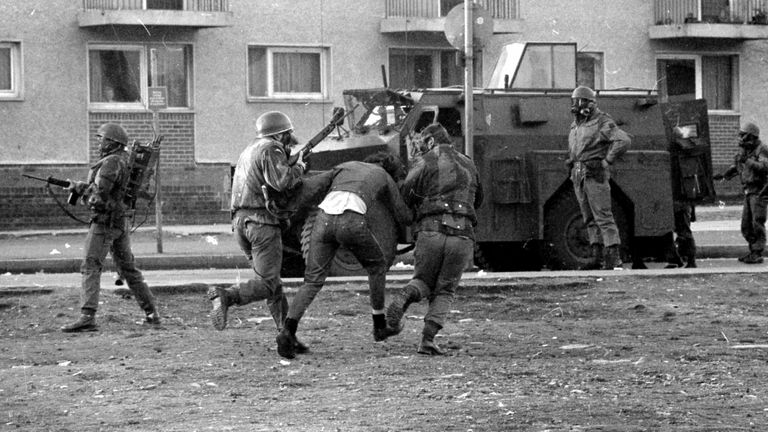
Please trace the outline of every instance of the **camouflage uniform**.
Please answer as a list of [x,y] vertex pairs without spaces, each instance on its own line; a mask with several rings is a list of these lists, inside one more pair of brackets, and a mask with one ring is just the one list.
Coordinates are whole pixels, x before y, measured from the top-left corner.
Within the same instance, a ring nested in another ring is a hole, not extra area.
[[123,201],[129,175],[128,164],[128,155],[121,146],[120,148],[104,156],[90,169],[87,180],[88,187],[83,197],[91,211],[91,221],[85,244],[85,258],[81,266],[82,279],[82,311],[84,315],[94,315],[98,307],[101,276],[107,253],[111,252],[115,264],[119,273],[135,296],[140,307],[149,316],[157,312],[153,296],[140,271],[136,268],[130,244],[130,232],[131,224],[126,212],[126,207]]
[[284,197],[301,184],[301,179],[304,169],[298,165],[288,166],[288,157],[282,143],[267,137],[258,139],[241,153],[233,177],[231,204],[235,237],[241,249],[249,260],[255,273],[256,277],[224,291],[230,304],[244,305],[259,300],[266,300],[270,311],[278,329],[282,328],[288,306],[282,287],[280,276],[282,264],[282,253],[281,218],[269,211],[262,189],[264,185],[270,190],[271,196]]
[[742,149],[735,155],[734,162],[723,175],[727,180],[739,175],[744,188],[744,196],[741,226],[741,233],[748,243],[750,252],[760,256],[766,244],[766,232],[765,228],[766,216],[766,208],[768,204],[768,192],[765,187],[768,183],[768,148],[758,139],[757,144],[753,150]]
[[[398,327],[403,313],[410,303],[419,301],[424,298],[429,299],[429,309],[424,318],[423,338],[418,352],[426,354],[443,354],[433,342],[433,338],[444,325],[462,275],[473,256],[474,250],[474,227],[477,222],[475,209],[482,205],[483,193],[477,170],[472,160],[455,150],[450,143],[439,143],[414,162],[401,189],[404,199],[416,212],[414,230],[417,236],[414,254],[415,264],[414,276],[387,309],[388,326]],[[424,349],[431,345],[433,349]]]
[[597,108],[585,120],[572,122],[569,137],[569,156],[568,163],[571,168],[570,176],[588,234],[590,245],[618,246],[621,242],[618,229],[611,208],[610,165],[625,152],[630,144],[630,137],[617,126],[611,117]]

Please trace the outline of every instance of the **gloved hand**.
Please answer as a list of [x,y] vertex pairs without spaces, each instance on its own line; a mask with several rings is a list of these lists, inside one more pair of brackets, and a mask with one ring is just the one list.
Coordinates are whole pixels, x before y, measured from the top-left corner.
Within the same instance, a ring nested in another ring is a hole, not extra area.
[[73,192],[77,195],[83,195],[87,189],[88,185],[86,182],[80,181],[72,181],[68,179],[66,180],[69,182],[69,186],[65,188],[71,192]]
[[752,168],[759,167],[759,164],[756,159],[751,158],[749,158],[744,162],[746,166]]
[[603,168],[609,168],[611,164],[605,159],[604,158],[601,162]]
[[713,175],[713,180],[720,181],[720,180],[724,180],[725,176],[721,173],[720,173]]

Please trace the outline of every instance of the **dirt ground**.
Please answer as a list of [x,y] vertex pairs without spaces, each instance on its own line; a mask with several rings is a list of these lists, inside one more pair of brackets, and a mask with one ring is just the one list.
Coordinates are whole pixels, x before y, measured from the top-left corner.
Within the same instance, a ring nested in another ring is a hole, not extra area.
[[0,431],[638,431],[711,431],[768,430],[768,342],[766,310],[768,277],[760,274],[659,277],[620,276],[524,280],[504,285],[466,284],[457,298],[450,321],[437,340],[450,354],[440,358],[416,354],[425,304],[409,308],[405,332],[378,344],[372,340],[370,311],[365,287],[351,284],[322,291],[299,326],[299,336],[313,351],[288,362],[276,355],[274,327],[263,303],[231,309],[230,327],[221,333],[210,328],[209,305],[200,288],[186,293],[159,292],[158,298],[165,324],[159,329],[144,328],[135,300],[105,291],[99,316],[100,332],[75,335],[61,333],[57,328],[77,317],[78,290],[66,288],[0,292]]

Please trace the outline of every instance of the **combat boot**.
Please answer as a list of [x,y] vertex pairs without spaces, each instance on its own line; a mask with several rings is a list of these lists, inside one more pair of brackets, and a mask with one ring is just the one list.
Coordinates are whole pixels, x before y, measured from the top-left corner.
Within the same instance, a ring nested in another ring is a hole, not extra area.
[[603,268],[605,270],[622,269],[622,261],[620,256],[620,252],[619,245],[612,245],[606,248],[605,247],[605,252]]
[[373,314],[373,334],[374,340],[378,342],[386,340],[389,336],[394,336],[400,333],[403,327],[393,328],[387,325],[386,320],[384,314]]
[[76,322],[65,326],[61,328],[62,332],[70,333],[89,332],[97,331],[98,329],[95,318],[95,315],[83,313]]
[[207,293],[208,298],[212,301],[211,321],[214,328],[220,331],[225,329],[227,324],[227,313],[230,306],[239,303],[239,294],[235,290],[230,291],[219,287],[210,287]]
[[400,333],[403,328],[402,319],[407,309],[412,303],[420,301],[421,297],[420,291],[414,286],[410,285],[406,285],[400,293],[396,294],[386,311],[386,326],[394,333],[389,336],[392,336]]
[[436,335],[442,327],[442,326],[431,320],[426,320],[422,334],[422,339],[417,350],[418,354],[431,355],[445,355],[445,351],[440,348],[434,340]]
[[755,250],[757,251],[753,251],[742,261],[746,264],[756,264],[763,263],[762,250]]
[[160,325],[161,321],[160,317],[158,313],[154,308],[152,311],[146,312],[146,317],[144,323],[144,324],[149,325]]
[[695,242],[692,238],[684,240],[681,254],[685,257],[686,263],[686,268],[697,268],[696,259],[696,247]]
[[291,359],[295,358],[297,341],[295,336],[297,329],[298,321],[294,319],[289,318],[285,320],[285,325],[276,338],[277,350],[279,355],[285,358]]
[[584,270],[592,270],[601,269],[603,266],[603,256],[604,254],[603,249],[603,245],[599,243],[595,243],[590,245],[590,261],[579,269]]

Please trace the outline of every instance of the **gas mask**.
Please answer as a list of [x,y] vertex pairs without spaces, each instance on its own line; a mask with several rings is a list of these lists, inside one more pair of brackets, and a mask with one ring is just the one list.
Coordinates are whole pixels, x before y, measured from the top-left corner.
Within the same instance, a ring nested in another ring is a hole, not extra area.
[[576,115],[585,118],[590,116],[594,109],[595,105],[594,101],[589,99],[581,98],[572,98],[571,112]]
[[120,143],[107,138],[102,137],[99,142],[99,146],[100,158],[115,152],[125,146]]
[[740,132],[739,135],[738,146],[748,151],[753,150],[757,145],[757,138],[753,135],[748,133]]

